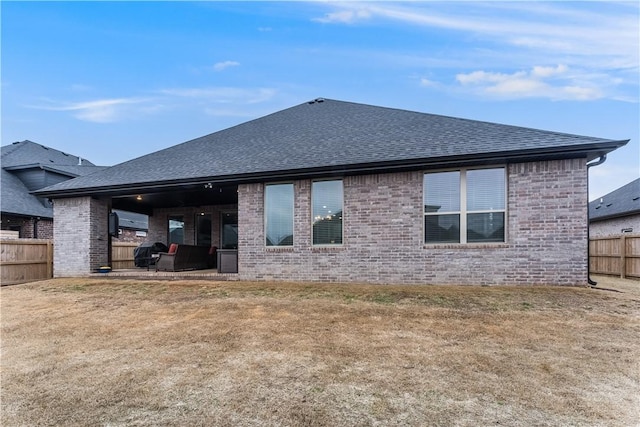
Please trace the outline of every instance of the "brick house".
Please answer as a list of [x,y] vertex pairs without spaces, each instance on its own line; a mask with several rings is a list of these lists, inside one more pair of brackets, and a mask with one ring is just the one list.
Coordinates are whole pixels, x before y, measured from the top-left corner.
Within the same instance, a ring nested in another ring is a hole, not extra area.
[[[587,164],[628,142],[581,136],[332,100],[318,99],[105,169],[97,173],[58,184],[37,193],[54,199],[55,276],[86,275],[108,260],[107,213],[114,208],[149,214],[149,241],[215,246],[238,252],[238,279],[389,283],[524,284],[548,283],[583,286],[587,281]],[[66,223],[76,224],[74,233],[64,233]]]
[[640,233],[640,178],[639,178],[615,190],[610,193],[589,203],[589,224],[591,237],[603,237],[617,235],[624,233]]
[[[33,191],[64,181],[106,169],[87,160],[31,141],[25,140],[1,147],[0,229],[17,232],[19,238],[53,239],[53,207],[49,198],[33,195]],[[129,212],[118,211],[121,227],[120,241],[143,242],[145,237],[136,236],[147,232],[147,220],[145,215]]]

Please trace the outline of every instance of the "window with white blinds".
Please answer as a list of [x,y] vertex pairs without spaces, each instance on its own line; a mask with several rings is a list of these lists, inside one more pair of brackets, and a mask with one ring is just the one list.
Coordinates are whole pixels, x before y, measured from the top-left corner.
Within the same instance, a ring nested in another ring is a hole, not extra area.
[[424,175],[424,243],[462,243],[485,242],[505,242],[506,177],[504,168],[492,168],[490,169],[463,169],[455,171],[428,173]]
[[288,183],[286,184],[274,184],[265,186],[265,226],[266,246],[293,246],[294,210],[294,189],[293,184]]
[[343,184],[342,180],[333,180],[329,181],[321,181],[313,182],[312,187],[312,237],[314,245],[341,245],[343,242]]

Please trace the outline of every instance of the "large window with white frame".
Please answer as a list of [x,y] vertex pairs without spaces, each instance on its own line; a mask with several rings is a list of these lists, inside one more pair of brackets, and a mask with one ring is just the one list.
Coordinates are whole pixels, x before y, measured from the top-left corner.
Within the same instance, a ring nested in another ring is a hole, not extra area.
[[428,173],[424,174],[424,240],[425,244],[505,242],[506,194],[506,173],[504,167],[499,168],[465,169]]
[[293,246],[294,212],[294,186],[289,182],[284,184],[269,184],[265,186],[265,243],[267,247],[277,246]]
[[312,237],[313,245],[341,245],[343,242],[343,180],[327,180],[325,181],[317,181],[312,183]]

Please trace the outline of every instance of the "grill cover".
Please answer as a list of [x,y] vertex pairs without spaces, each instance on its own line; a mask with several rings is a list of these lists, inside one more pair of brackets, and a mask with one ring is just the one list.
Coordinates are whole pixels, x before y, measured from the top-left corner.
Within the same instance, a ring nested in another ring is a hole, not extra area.
[[161,252],[168,252],[168,247],[164,244],[160,242],[150,243],[152,242],[145,242],[140,245],[134,249],[134,263],[136,267],[148,267],[150,264],[152,254],[155,254]]

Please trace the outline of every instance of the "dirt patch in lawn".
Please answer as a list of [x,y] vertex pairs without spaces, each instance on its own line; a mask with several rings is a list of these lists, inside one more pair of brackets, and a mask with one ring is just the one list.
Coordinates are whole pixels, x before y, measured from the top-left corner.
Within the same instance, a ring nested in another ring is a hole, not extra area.
[[624,292],[558,287],[422,287],[225,282],[159,282],[98,279],[62,279],[1,288],[1,425],[208,425],[231,426],[508,425],[512,426],[575,425],[633,426],[640,422],[640,283],[599,277],[599,286]]

